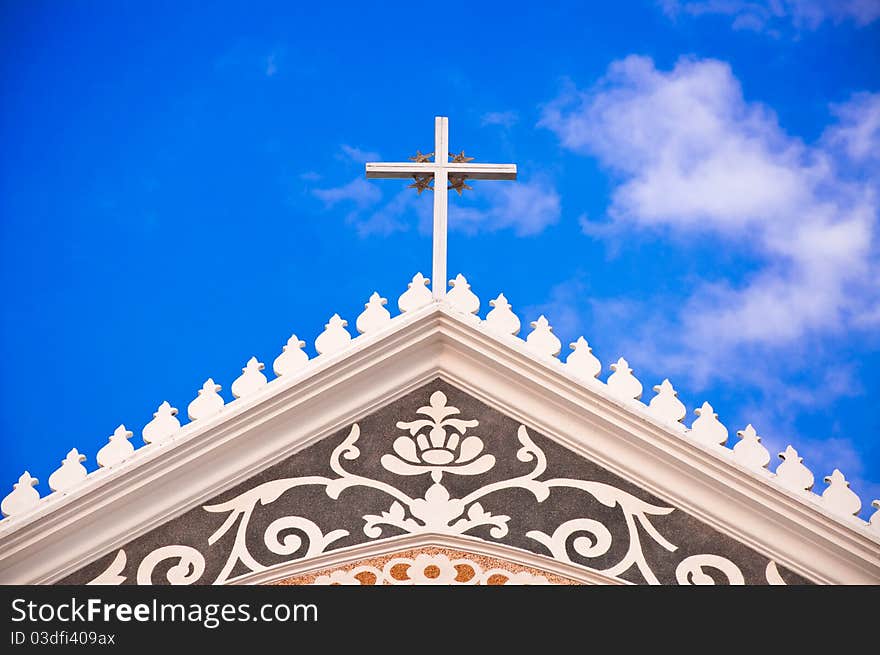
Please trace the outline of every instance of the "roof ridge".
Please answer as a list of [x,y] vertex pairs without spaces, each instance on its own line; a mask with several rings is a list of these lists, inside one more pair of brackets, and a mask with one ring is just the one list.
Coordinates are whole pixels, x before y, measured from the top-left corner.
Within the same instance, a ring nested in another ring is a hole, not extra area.
[[812,491],[816,477],[791,445],[778,455],[782,461],[773,472],[767,468],[771,457],[751,423],[735,433],[740,441],[728,448],[729,432],[707,401],[694,411],[697,417],[689,428],[683,424],[687,411],[668,378],[652,388],[656,394],[647,405],[641,401],[643,386],[623,357],[608,366],[613,371],[604,383],[598,378],[603,366],[583,336],[570,344],[571,352],[564,361],[558,357],[563,346],[544,314],[530,324],[532,330],[524,340],[517,336],[522,325],[503,293],[488,303],[492,308],[482,320],[477,314],[481,303],[463,274],[448,282],[453,289],[440,301],[434,299],[427,287],[430,281],[418,272],[398,299],[399,314],[393,318],[385,307],[388,301],[374,291],[356,321],[357,337],[347,331],[348,322],[335,313],[314,341],[318,356],[311,358],[303,349],[306,343],[293,334],[272,364],[276,377],[271,381],[261,372],[266,366],[252,356],[230,387],[235,400],[228,403],[217,393],[222,388],[209,377],[186,409],[191,421],[183,426],[176,417],[178,410],[164,400],[142,430],[144,445],[136,449],[129,440],[134,434],[120,424],[96,457],[99,468],[89,472],[82,464],[86,457],[73,448],[48,480],[52,493],[42,497],[34,487],[38,481],[26,470],[0,505],[4,518],[0,523],[0,529],[15,530],[17,523],[53,499],[81,493],[104,476],[98,472],[114,468],[164,443],[186,427],[209,418],[215,419],[241,399],[248,398],[285,377],[302,376],[328,356],[346,353],[359,341],[359,335],[372,335],[397,323],[405,316],[431,305],[450,309],[461,318],[510,347],[521,350],[591,390],[609,398],[741,470],[817,508],[845,526],[880,540],[880,499],[871,503],[877,509],[867,522],[857,516],[863,503],[837,468],[823,479],[829,486],[819,495]]

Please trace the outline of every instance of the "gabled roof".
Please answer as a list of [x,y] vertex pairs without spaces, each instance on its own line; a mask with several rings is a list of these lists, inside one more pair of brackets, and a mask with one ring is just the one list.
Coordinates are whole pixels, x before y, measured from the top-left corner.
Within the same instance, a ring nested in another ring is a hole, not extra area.
[[[564,362],[557,358],[562,346],[545,317],[538,317],[525,341],[517,337],[521,324],[502,293],[484,319],[476,317],[480,302],[460,275],[444,301],[434,301],[419,273],[398,300],[401,313],[392,319],[381,296],[374,292],[355,324],[361,335],[353,339],[344,320],[334,314],[314,343],[319,356],[309,360],[295,334],[272,365],[277,377],[270,382],[262,373],[263,364],[252,358],[231,386],[236,400],[225,404],[213,379],[208,379],[186,411],[192,421],[180,427],[176,409],[164,402],[142,432],[147,445],[134,449],[130,431],[120,425],[96,457],[101,468],[88,473],[74,449],[49,480],[54,493],[40,499],[27,471],[3,501],[4,520],[0,521],[0,582],[53,583],[106,552],[330,434],[375,409],[438,376],[654,494],[667,499],[713,527],[765,553],[796,572],[820,583],[880,583],[880,511],[868,523],[855,516],[862,504],[838,470],[825,479],[829,485],[820,496],[811,492],[814,476],[790,446],[774,473],[766,469],[771,457],[750,425],[736,434],[740,439],[732,449],[726,447],[729,432],[706,402],[689,428],[682,424],[686,411],[668,380],[661,381],[648,405],[639,401],[643,388],[623,358],[610,366],[613,372],[604,383],[597,379],[602,367],[583,338],[578,339]],[[294,412],[297,421],[281,421]]]

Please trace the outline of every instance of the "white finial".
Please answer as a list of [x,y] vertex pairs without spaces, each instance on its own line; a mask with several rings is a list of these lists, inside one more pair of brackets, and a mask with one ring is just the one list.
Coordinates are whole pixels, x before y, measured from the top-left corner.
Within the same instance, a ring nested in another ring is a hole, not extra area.
[[462,274],[458,274],[454,280],[450,280],[449,284],[453,288],[446,295],[448,301],[455,309],[466,314],[473,315],[479,311],[480,301],[478,297],[472,292],[469,284],[466,279]]
[[302,369],[308,363],[309,359],[308,354],[302,350],[305,346],[305,341],[300,340],[294,333],[289,339],[287,343],[282,349],[282,353],[273,361],[273,369],[277,376],[281,376],[289,374]]
[[48,482],[50,488],[54,491],[65,491],[74,486],[86,478],[89,473],[81,463],[86,460],[86,456],[79,453],[76,448],[72,448],[67,454],[60,467],[50,475]]
[[387,304],[387,299],[382,297],[375,291],[370,297],[368,303],[365,304],[365,311],[360,314],[356,320],[356,328],[360,334],[373,332],[383,327],[391,321],[390,312],[383,306]]
[[39,492],[32,487],[38,484],[38,480],[30,476],[29,471],[24,471],[17,483],[13,483],[13,491],[2,499],[0,503],[0,511],[5,516],[13,516],[23,514],[37,504],[40,498]]
[[870,527],[876,532],[880,533],[880,499],[876,499],[872,501],[871,506],[877,510],[872,515],[870,519]]
[[658,394],[649,402],[649,408],[658,418],[671,423],[680,423],[684,418],[686,414],[686,409],[684,405],[677,397],[677,393],[668,379],[664,379],[661,384],[653,387],[653,390]]
[[643,389],[642,385],[638,379],[632,374],[632,370],[629,366],[626,358],[620,357],[618,361],[610,365],[613,372],[608,378],[606,383],[610,391],[620,398],[627,399],[634,399],[638,400],[641,396]]
[[255,357],[251,357],[246,364],[246,367],[242,369],[242,375],[237,378],[231,385],[231,392],[235,398],[240,398],[256,392],[267,384],[267,378],[261,371],[266,367],[263,363],[258,361]]
[[699,442],[709,445],[719,445],[724,446],[728,438],[728,430],[722,423],[717,420],[717,415],[712,407],[708,402],[704,402],[702,406],[693,412],[699,417],[693,421],[689,434],[691,438]]
[[132,431],[128,431],[121,423],[109,438],[108,444],[101,448],[97,454],[96,459],[99,466],[104,467],[116,465],[121,462],[134,453],[134,447],[129,440],[133,435]]
[[811,489],[814,483],[814,477],[812,471],[802,464],[802,459],[794,448],[789,445],[784,452],[778,455],[784,461],[776,468],[776,481],[782,486],[788,489],[799,492],[807,491]]
[[578,377],[586,379],[593,379],[597,377],[601,371],[601,363],[593,354],[588,342],[581,336],[574,342],[569,344],[572,351],[565,360],[565,369],[572,374]]
[[497,334],[506,335],[516,335],[520,332],[521,324],[520,319],[512,312],[510,304],[502,292],[496,299],[489,301],[489,305],[494,308],[487,313],[485,320],[486,325],[489,330]]
[[824,478],[824,481],[829,485],[821,495],[822,502],[829,511],[846,517],[857,515],[861,508],[861,501],[858,495],[849,488],[849,484],[842,473],[839,469],[834,469],[831,475]]
[[198,392],[198,396],[189,404],[187,409],[188,415],[191,420],[196,420],[208,417],[221,411],[224,405],[224,400],[217,392],[221,390],[221,386],[216,384],[210,377]]
[[431,291],[426,288],[430,281],[423,277],[421,273],[417,273],[409,284],[407,290],[399,297],[398,306],[401,312],[408,312],[416,310],[429,304],[433,301]]
[[735,460],[748,467],[756,469],[761,469],[766,468],[770,460],[770,452],[761,444],[761,440],[752,425],[748,424],[745,429],[736,433],[740,440],[733,448],[733,455]]
[[180,429],[180,422],[176,417],[178,413],[178,409],[171,406],[167,401],[163,401],[154,414],[152,420],[146,424],[142,432],[142,436],[145,443],[159,443],[167,439]]
[[552,332],[552,328],[543,314],[536,321],[529,323],[534,330],[526,337],[526,344],[532,352],[545,357],[555,357],[561,350],[561,342]]
[[345,328],[348,323],[337,314],[334,314],[325,326],[325,330],[315,339],[315,348],[319,354],[332,354],[342,350],[351,342],[351,335]]

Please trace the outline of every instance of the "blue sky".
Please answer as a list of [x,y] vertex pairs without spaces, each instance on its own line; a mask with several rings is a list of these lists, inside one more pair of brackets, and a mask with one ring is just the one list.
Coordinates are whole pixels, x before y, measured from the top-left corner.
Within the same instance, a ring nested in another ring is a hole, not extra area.
[[40,479],[39,491],[72,446],[87,454],[87,468],[119,422],[139,433],[163,399],[184,410],[209,375],[223,386],[223,397],[251,354],[270,364],[293,331],[311,344],[334,311],[351,324],[374,289],[394,303],[416,270],[430,274],[430,194],[418,197],[400,181],[364,181],[363,162],[376,156],[393,161],[432,148],[434,115],[450,116],[450,146],[486,161],[518,163],[518,182],[479,182],[464,197],[450,196],[450,273],[463,272],[484,302],[503,291],[525,324],[544,312],[565,344],[583,333],[605,366],[624,355],[647,389],[669,376],[690,413],[708,399],[732,434],[752,422],[774,455],[791,442],[820,479],[839,466],[867,506],[880,495],[878,223],[880,177],[880,1],[646,1],[606,3],[445,3],[438,18],[411,3],[216,3],[4,2],[0,24],[0,268],[5,294],[0,331],[0,477],[7,492],[25,468]]

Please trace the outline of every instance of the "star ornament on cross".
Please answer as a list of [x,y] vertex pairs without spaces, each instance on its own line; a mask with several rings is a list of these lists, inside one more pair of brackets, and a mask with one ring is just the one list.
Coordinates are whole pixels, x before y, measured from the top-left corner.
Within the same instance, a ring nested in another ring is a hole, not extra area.
[[402,179],[413,178],[414,182],[408,186],[415,189],[419,195],[424,191],[434,191],[432,293],[436,301],[442,299],[446,292],[447,216],[448,208],[448,190],[455,190],[460,196],[464,190],[472,190],[465,180],[516,180],[517,168],[515,164],[472,163],[474,158],[466,156],[463,150],[458,154],[449,153],[448,126],[448,117],[435,117],[435,147],[433,153],[423,154],[419,151],[409,162],[394,162],[366,163],[366,178],[371,179]]

